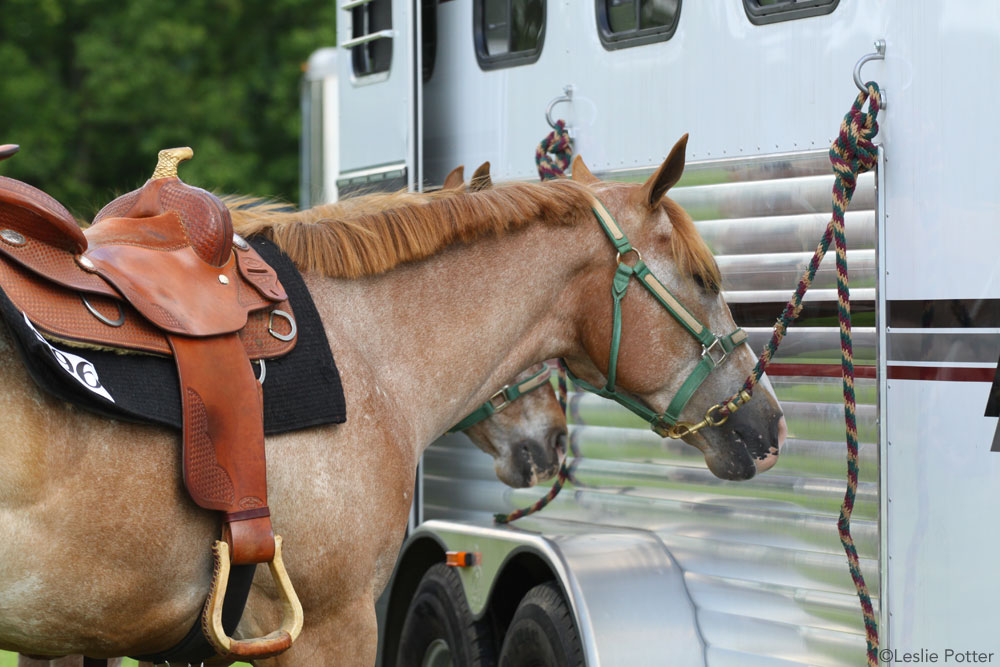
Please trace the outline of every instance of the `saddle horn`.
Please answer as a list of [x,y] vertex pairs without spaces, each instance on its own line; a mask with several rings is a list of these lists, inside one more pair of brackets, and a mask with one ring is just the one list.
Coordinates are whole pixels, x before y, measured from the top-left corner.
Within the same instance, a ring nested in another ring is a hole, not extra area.
[[176,148],[164,149],[158,152],[158,162],[150,179],[178,177],[177,168],[179,163],[193,158],[193,150],[189,147],[178,147]]

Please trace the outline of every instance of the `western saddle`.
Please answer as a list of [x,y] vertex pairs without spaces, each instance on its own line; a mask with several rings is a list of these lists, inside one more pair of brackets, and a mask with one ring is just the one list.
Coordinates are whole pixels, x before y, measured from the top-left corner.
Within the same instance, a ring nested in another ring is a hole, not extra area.
[[[250,362],[288,354],[296,342],[295,318],[277,274],[244,239],[235,234],[227,207],[212,193],[184,184],[177,176],[177,164],[193,156],[190,147],[162,150],[152,177],[140,188],[108,203],[85,231],[62,205],[39,189],[0,175],[0,284],[9,299],[47,339],[69,345],[173,356],[179,376],[183,417],[183,479],[192,498],[200,507],[223,512],[222,539],[213,543],[214,576],[202,617],[202,630],[218,654],[239,659],[263,658],[286,651],[302,629],[302,609],[281,562],[281,537],[273,535],[267,498],[261,386]],[[222,626],[222,611],[230,565],[268,563],[281,595],[284,614],[281,628],[261,638],[237,640],[228,636]],[[15,145],[1,145],[0,161],[18,151]]]

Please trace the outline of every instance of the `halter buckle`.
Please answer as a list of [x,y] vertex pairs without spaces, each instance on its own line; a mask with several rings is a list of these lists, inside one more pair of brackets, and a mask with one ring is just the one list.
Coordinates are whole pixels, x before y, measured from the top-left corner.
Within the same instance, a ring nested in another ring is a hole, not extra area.
[[506,385],[489,398],[488,402],[491,406],[493,408],[494,414],[500,412],[510,405],[511,401],[508,397],[507,392],[510,386]]
[[703,346],[701,357],[708,356],[712,362],[714,367],[719,367],[726,359],[728,354],[722,345],[721,338],[717,338],[708,346]]

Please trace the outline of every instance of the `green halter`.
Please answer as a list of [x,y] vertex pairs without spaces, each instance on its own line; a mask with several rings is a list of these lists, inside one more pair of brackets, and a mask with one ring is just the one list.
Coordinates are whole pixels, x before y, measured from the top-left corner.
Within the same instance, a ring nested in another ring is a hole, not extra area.
[[537,373],[517,384],[505,386],[494,394],[491,398],[449,430],[449,433],[465,430],[473,425],[485,420],[504,409],[511,403],[520,397],[543,386],[548,382],[552,371],[547,363],[543,368]]
[[[692,315],[650,271],[606,207],[595,197],[592,207],[595,216],[616,249],[618,266],[614,276],[612,289],[614,316],[606,387],[596,387],[568,373],[573,382],[583,389],[617,402],[650,423],[652,430],[663,437],[681,438],[706,426],[719,426],[728,416],[717,419],[712,414],[723,406],[715,405],[707,411],[705,419],[696,424],[678,421],[680,414],[698,388],[715,368],[722,364],[736,347],[747,342],[747,334],[740,328],[725,336],[717,336]],[[685,381],[665,411],[658,414],[645,405],[616,391],[615,384],[621,333],[621,303],[632,277],[636,278],[670,314],[703,345],[701,360]],[[737,399],[727,406],[731,412],[750,399],[741,392]],[[635,252],[636,261],[631,267],[622,261],[622,256]]]

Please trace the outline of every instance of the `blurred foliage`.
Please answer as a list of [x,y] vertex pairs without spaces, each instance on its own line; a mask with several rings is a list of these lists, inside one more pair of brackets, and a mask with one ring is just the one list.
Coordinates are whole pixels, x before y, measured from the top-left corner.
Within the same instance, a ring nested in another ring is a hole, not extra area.
[[335,2],[328,0],[189,0],[179,3],[145,0],[2,0],[0,7],[0,143],[20,143],[22,151],[0,165],[0,173],[29,182],[57,198],[77,216],[88,219],[112,197],[140,186],[150,175],[159,149],[187,145],[195,149],[195,158],[182,167],[181,176],[187,183],[222,192],[240,192],[297,201],[300,122],[299,91],[303,64],[314,49],[335,44]]

